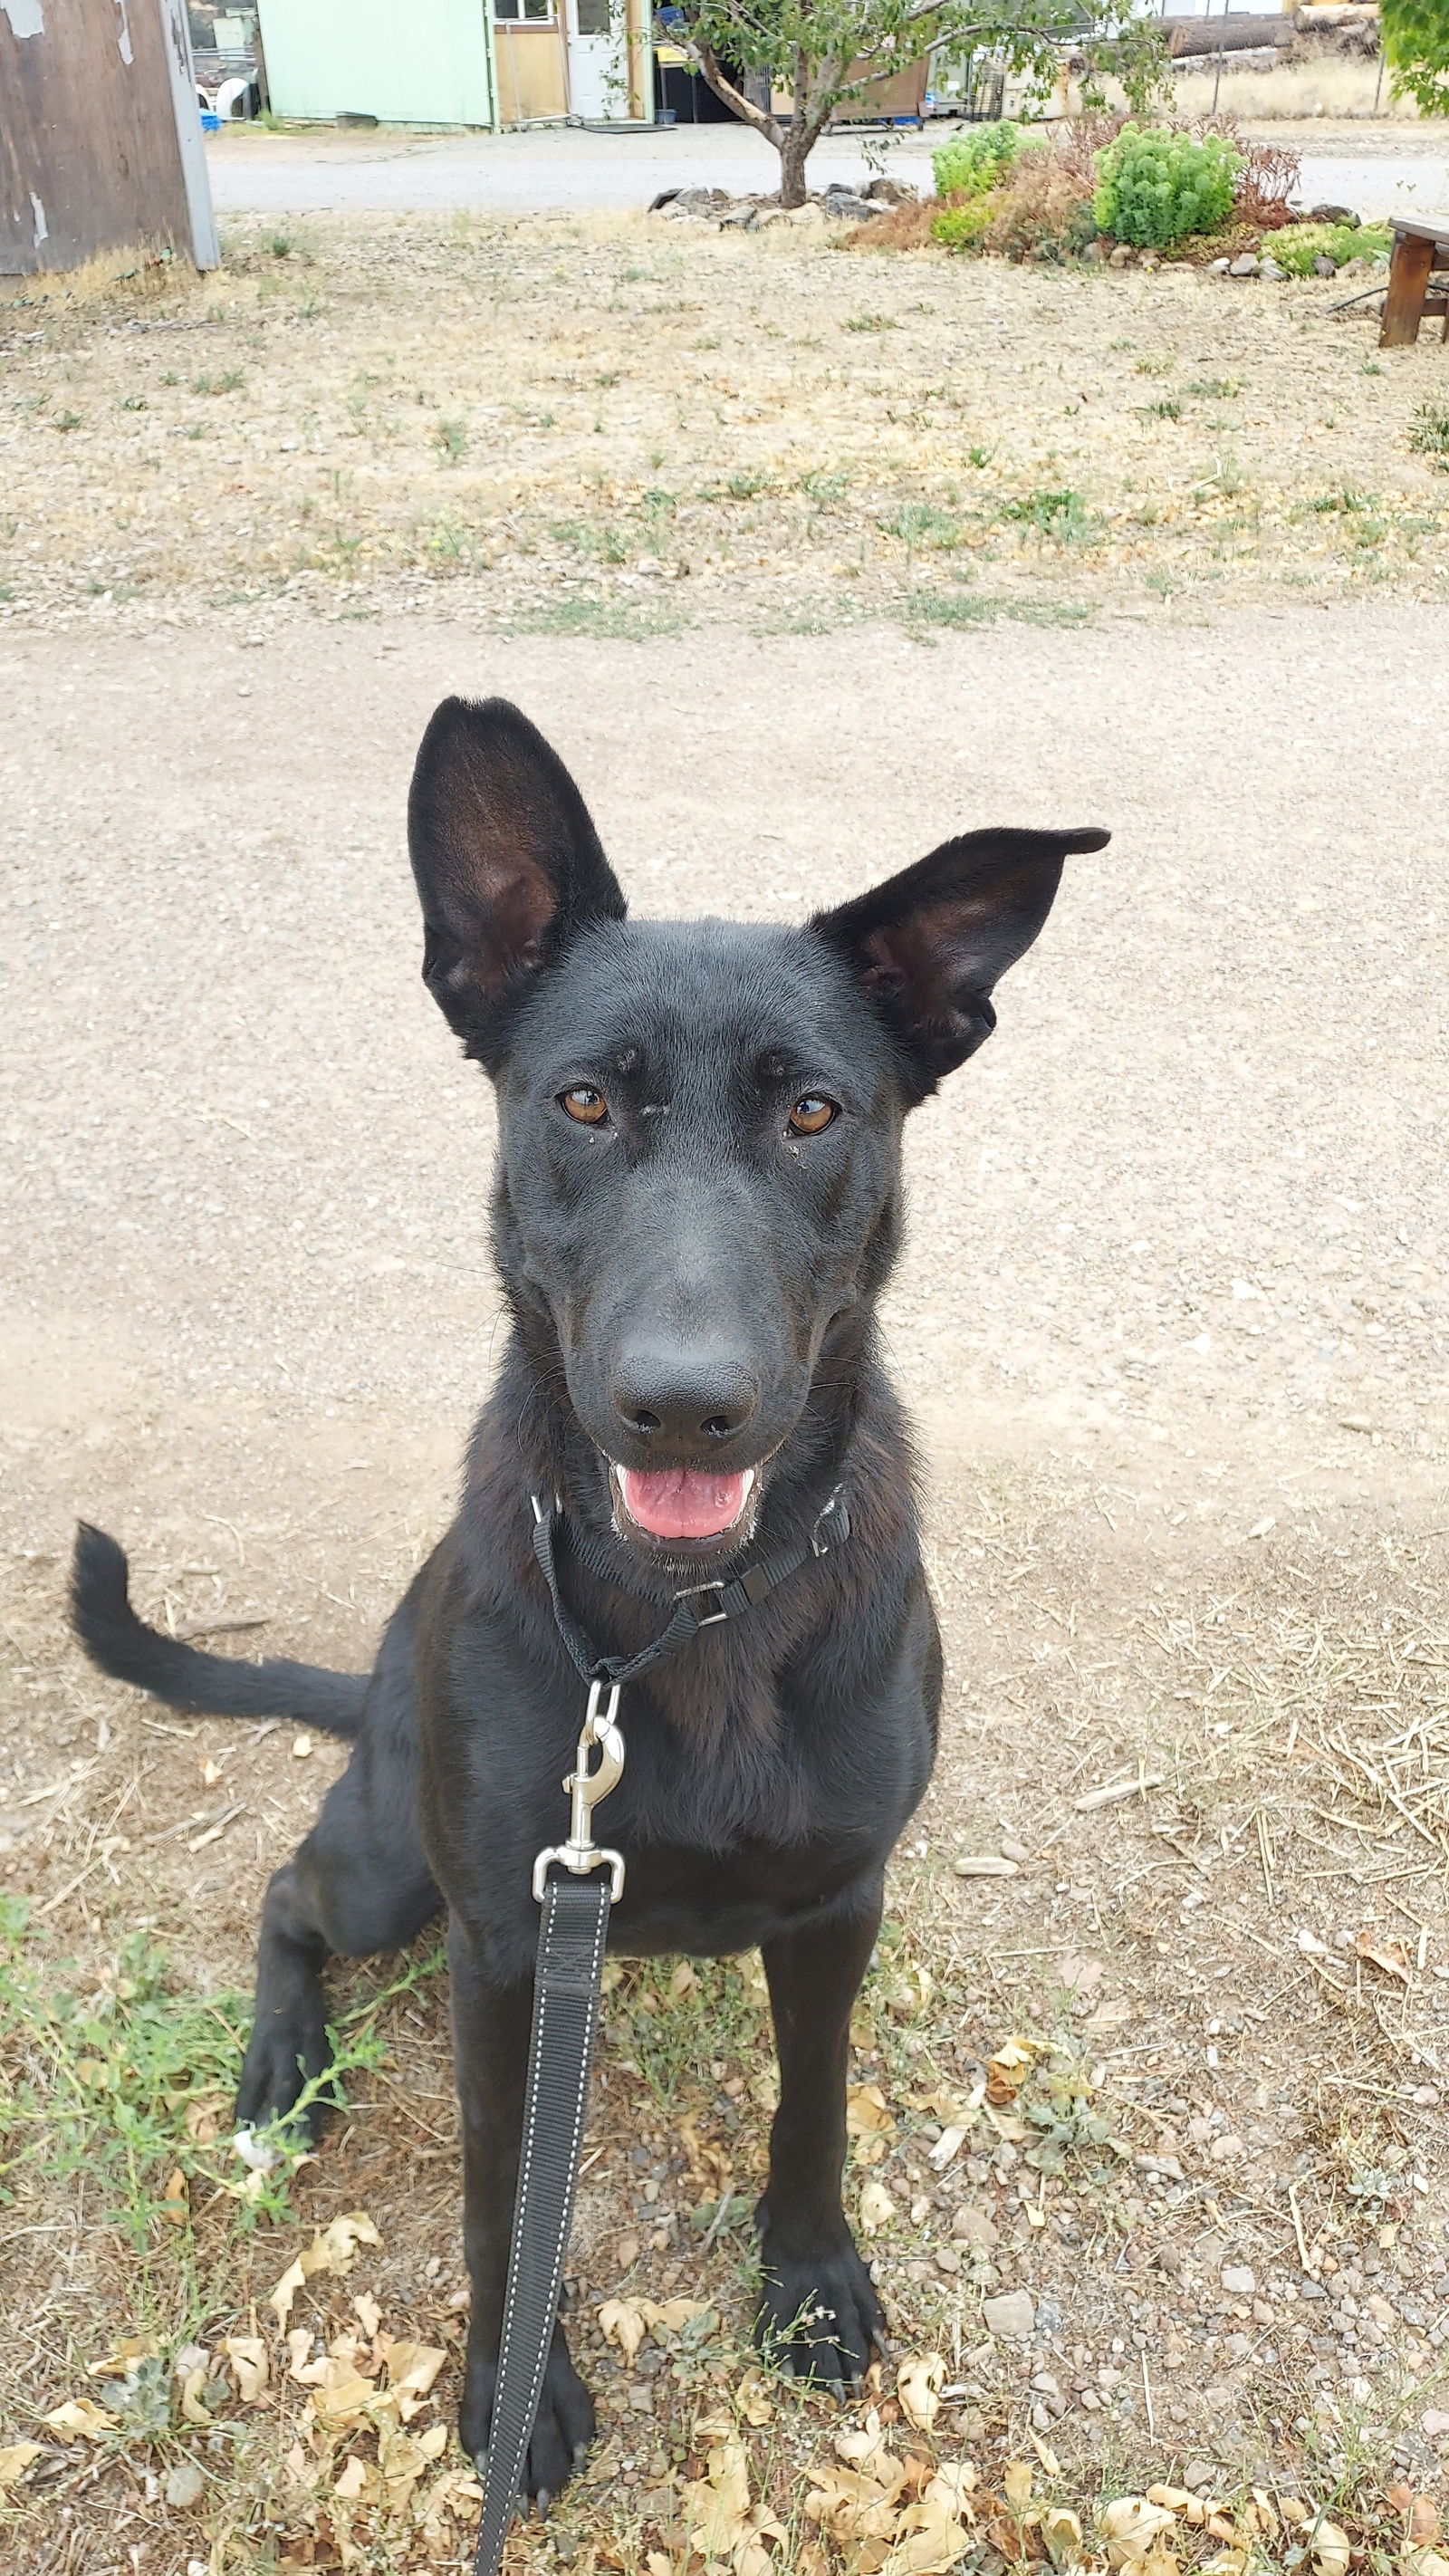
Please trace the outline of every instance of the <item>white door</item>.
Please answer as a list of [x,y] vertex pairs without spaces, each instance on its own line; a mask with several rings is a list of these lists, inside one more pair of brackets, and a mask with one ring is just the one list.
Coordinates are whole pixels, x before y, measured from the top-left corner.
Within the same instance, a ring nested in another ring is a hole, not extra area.
[[566,0],[571,113],[588,121],[612,121],[629,118],[628,74],[624,0]]

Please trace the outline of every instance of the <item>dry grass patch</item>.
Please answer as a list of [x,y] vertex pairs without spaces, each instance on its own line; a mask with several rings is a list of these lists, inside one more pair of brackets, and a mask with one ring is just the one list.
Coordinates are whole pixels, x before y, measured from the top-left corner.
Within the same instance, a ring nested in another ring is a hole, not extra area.
[[[1237,600],[1287,585],[1332,597],[1373,585],[1425,591],[1444,577],[1449,499],[1407,440],[1408,417],[1439,375],[1432,346],[1377,360],[1365,322],[1328,314],[1332,286],[1247,287],[1185,275],[1101,276],[807,246],[799,235],[666,237],[644,218],[391,220],[234,224],[219,277],[105,292],[81,305],[7,305],[0,389],[0,616],[166,614],[300,597],[341,614],[442,595],[491,625],[621,633],[709,617],[816,626],[886,611],[952,620],[1007,598],[1073,606],[1167,592]],[[916,545],[899,530],[922,510],[953,524],[951,545]],[[1135,377],[1146,366],[1173,397],[1145,411]]]
[[[1188,1532],[1197,1554],[1163,1560],[1161,1496],[1060,1473],[988,1477],[952,1495],[932,1556],[950,1658],[946,1736],[936,1789],[895,1865],[889,1917],[856,2021],[847,2199],[881,2273],[894,2350],[846,2414],[761,2370],[749,2348],[753,2209],[774,2095],[763,1982],[756,1960],[613,1968],[572,2267],[575,2340],[602,2409],[599,2451],[545,2533],[519,2535],[513,2567],[851,2576],[937,2566],[1152,2565],[1428,2576],[1445,2440],[1449,2182],[1441,2103],[1449,2044],[1445,1541],[1316,1511],[1232,1548]],[[348,2099],[316,2158],[258,2177],[230,2150],[226,2108],[247,2008],[206,1962],[245,1951],[251,1866],[182,1907],[200,1834],[191,1775],[240,1732],[211,1723],[146,1767],[148,1709],[78,1666],[37,1576],[10,1607],[28,1662],[6,1685],[25,1728],[37,1672],[93,1749],[51,1765],[10,1862],[9,1962],[0,1985],[7,2110],[0,2225],[7,2265],[0,2515],[16,2576],[187,2576],[307,2567],[466,2568],[477,2494],[451,2440],[464,2306],[444,1986],[436,1944],[336,1980]],[[297,1772],[285,1729],[253,1766]]]

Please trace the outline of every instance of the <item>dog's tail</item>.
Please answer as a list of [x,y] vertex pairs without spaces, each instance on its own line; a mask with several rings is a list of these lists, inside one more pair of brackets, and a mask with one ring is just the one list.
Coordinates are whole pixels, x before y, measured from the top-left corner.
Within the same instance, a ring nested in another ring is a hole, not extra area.
[[367,1676],[341,1673],[283,1658],[256,1663],[201,1651],[142,1622],[133,1610],[128,1593],[128,1560],[122,1547],[105,1532],[83,1522],[78,1525],[70,1587],[71,1626],[89,1659],[107,1674],[147,1690],[166,1704],[194,1712],[245,1717],[288,1717],[343,1738],[357,1734],[367,1685]]

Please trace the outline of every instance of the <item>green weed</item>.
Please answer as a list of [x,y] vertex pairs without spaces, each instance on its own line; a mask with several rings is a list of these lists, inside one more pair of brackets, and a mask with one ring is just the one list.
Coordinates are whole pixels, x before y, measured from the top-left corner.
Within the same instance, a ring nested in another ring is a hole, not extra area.
[[[231,2152],[228,2123],[251,2007],[230,1990],[210,1997],[182,1989],[149,1931],[128,1934],[108,1971],[97,1981],[69,1967],[44,1965],[32,1947],[25,1906],[0,1898],[0,2060],[7,2072],[5,2109],[0,2116],[0,2200],[11,2197],[9,2178],[22,2161],[36,2161],[56,2180],[84,2172],[104,2197],[101,2216],[139,2252],[155,2246],[188,2211],[191,2181],[233,2200],[245,2225],[286,2211],[288,2182],[301,2151],[296,2132],[276,2128],[259,2134],[275,2159],[269,2170],[249,2173]],[[372,2031],[368,2020],[334,2032],[337,2066],[305,2088],[300,2107],[340,2099],[346,2073],[378,2062],[383,2050]]]
[[1441,398],[1429,398],[1419,404],[1409,424],[1408,443],[1412,451],[1426,456],[1438,470],[1449,471],[1449,404]]
[[1080,627],[1090,621],[1092,611],[1084,604],[1043,602],[978,594],[967,591],[937,592],[922,590],[910,592],[902,612],[909,624],[933,627],[972,627],[1004,621],[1044,627]]
[[926,548],[945,551],[954,550],[961,542],[961,526],[954,517],[931,504],[923,503],[902,504],[893,515],[877,521],[883,533],[898,538],[911,550]]
[[244,388],[245,378],[240,370],[232,369],[214,375],[202,373],[192,379],[191,390],[198,395],[218,396],[240,391]]
[[882,333],[900,327],[893,317],[874,312],[864,312],[843,318],[843,327],[851,333]]
[[1093,533],[1094,523],[1081,494],[1070,488],[1059,490],[1039,488],[1023,498],[1008,500],[1003,506],[1003,515],[1009,519],[1029,524],[1056,543],[1082,542]]
[[433,426],[433,437],[449,463],[456,463],[462,458],[467,446],[467,426],[462,416],[442,415]]

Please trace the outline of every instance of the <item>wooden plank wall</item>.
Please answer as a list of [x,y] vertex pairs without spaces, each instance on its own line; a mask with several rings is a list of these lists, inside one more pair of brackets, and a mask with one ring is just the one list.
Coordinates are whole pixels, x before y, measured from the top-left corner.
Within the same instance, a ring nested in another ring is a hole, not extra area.
[[74,270],[109,254],[176,255],[203,267],[216,264],[216,244],[191,71],[184,0],[0,0],[0,275]]

